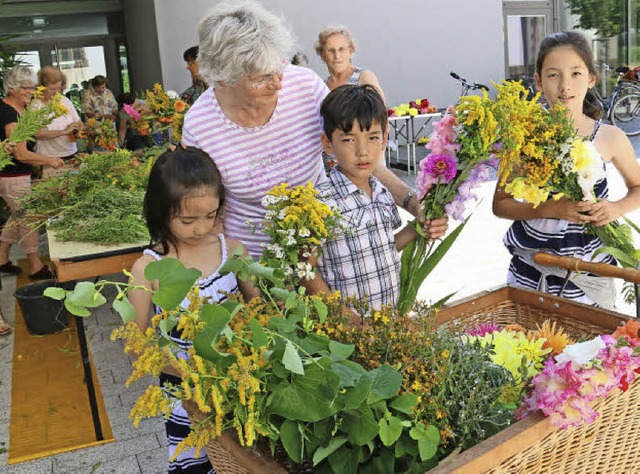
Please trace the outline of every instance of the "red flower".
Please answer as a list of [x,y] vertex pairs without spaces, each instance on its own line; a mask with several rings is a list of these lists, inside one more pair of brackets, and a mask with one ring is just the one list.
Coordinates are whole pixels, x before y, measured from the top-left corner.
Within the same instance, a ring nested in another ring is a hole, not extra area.
[[388,109],[388,117],[395,117],[396,115],[396,113],[394,109]]

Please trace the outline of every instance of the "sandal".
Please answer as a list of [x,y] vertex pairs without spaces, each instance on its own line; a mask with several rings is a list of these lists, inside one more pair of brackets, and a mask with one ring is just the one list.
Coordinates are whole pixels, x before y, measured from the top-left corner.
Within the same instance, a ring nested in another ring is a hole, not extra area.
[[16,275],[20,274],[22,271],[21,267],[15,265],[10,261],[8,261],[4,264],[0,265],[0,272],[9,274]]
[[56,276],[55,272],[47,265],[44,265],[41,269],[34,273],[29,275],[29,279],[34,280],[39,280],[54,279]]
[[4,336],[9,334],[12,332],[12,328],[0,315],[0,336]]

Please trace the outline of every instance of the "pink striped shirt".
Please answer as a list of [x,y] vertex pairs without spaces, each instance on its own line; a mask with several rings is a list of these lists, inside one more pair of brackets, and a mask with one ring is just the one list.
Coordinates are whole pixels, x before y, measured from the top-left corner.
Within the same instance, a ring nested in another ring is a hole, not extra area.
[[243,128],[225,117],[211,88],[204,92],[190,109],[185,118],[182,140],[184,145],[198,147],[210,155],[221,172],[227,192],[227,198],[224,213],[224,229],[227,236],[242,241],[255,259],[262,253],[262,244],[268,239],[259,231],[254,232],[248,221],[259,226],[267,212],[260,202],[271,188],[285,181],[293,185],[301,185],[311,181],[315,184],[325,179],[321,150],[322,121],[319,111],[321,102],[328,93],[328,89],[320,77],[309,69],[295,66],[287,66],[284,73],[276,107],[270,121],[261,127]]

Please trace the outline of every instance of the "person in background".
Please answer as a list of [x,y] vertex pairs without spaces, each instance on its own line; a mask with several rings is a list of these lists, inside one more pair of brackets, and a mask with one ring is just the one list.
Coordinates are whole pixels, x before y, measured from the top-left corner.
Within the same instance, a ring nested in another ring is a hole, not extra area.
[[351,64],[351,59],[356,50],[356,45],[354,40],[345,26],[334,26],[326,28],[320,32],[317,40],[314,45],[316,52],[325,63],[329,72],[329,76],[325,81],[329,89],[332,90],[344,84],[351,84],[360,85],[369,84],[377,88],[384,101],[384,94],[376,76],[372,71],[355,66]]
[[[387,108],[376,87],[367,84],[362,86],[354,85],[343,85],[333,90],[323,101],[321,109],[324,127],[322,142],[326,152],[335,157],[337,164],[329,173],[328,180],[318,186],[319,199],[332,208],[338,208],[349,231],[323,243],[317,266],[318,271],[314,279],[302,282],[312,295],[319,292],[330,293],[338,290],[343,298],[354,297],[359,301],[365,302],[373,309],[397,304],[400,280],[400,259],[399,252],[418,235],[410,223],[394,235],[394,231],[401,226],[402,221],[391,193],[372,173],[380,163],[386,145],[388,129]],[[446,229],[447,219],[440,219],[436,228],[426,225],[425,234],[431,239],[440,238]]]
[[305,53],[304,53],[300,51],[296,53],[293,56],[291,60],[291,64],[304,67],[308,67],[309,62],[307,57]]
[[[83,125],[77,112],[72,103],[66,96],[61,96],[61,103],[67,110],[67,114],[56,118],[46,127],[36,133],[36,141],[35,152],[44,155],[60,158],[64,160],[70,159],[78,152],[74,133],[81,129]],[[42,97],[33,99],[29,107],[36,110],[41,108],[63,89],[66,79],[63,73],[57,68],[50,66],[44,66],[38,73],[38,84],[44,88]],[[43,169],[42,177],[47,178],[57,174],[61,171],[45,165]]]
[[112,92],[107,87],[107,82],[105,77],[101,75],[96,75],[91,81],[91,88],[86,91],[83,95],[82,104],[82,109],[83,113],[86,118],[94,118],[99,119],[106,118],[115,122],[118,114],[118,105]]
[[181,95],[181,97],[190,107],[194,103],[203,92],[207,89],[207,85],[200,75],[198,61],[197,62],[198,50],[198,46],[193,46],[184,51],[183,58],[186,63],[186,67],[189,71],[191,75],[192,83]]
[[129,92],[119,94],[118,98],[119,110],[117,127],[118,133],[118,140],[120,148],[125,148],[132,151],[143,148],[147,145],[146,139],[137,133],[129,125],[130,120],[129,116],[124,110],[123,105],[130,105],[135,109],[139,109],[142,107],[135,97],[133,93]]
[[538,206],[516,200],[498,185],[493,198],[493,211],[496,216],[514,221],[504,237],[504,244],[512,255],[506,282],[513,285],[558,295],[562,288],[562,297],[582,303],[613,309],[616,295],[613,279],[585,273],[574,274],[564,287],[564,272],[537,265],[532,258],[539,251],[591,261],[615,264],[615,259],[607,253],[597,253],[603,244],[597,236],[586,231],[585,224],[590,223],[596,226],[604,226],[640,206],[640,171],[632,145],[622,130],[602,122],[603,108],[590,98],[597,81],[597,72],[588,40],[579,32],[557,32],[546,37],[540,44],[534,79],[538,90],[542,92],[551,105],[561,102],[579,135],[590,140],[600,155],[602,169],[606,171],[605,163],[612,163],[621,175],[628,190],[627,195],[617,201],[608,201],[608,187],[606,175],[596,182],[593,189],[597,202],[584,201],[574,202],[567,198],[549,199]]
[[[321,152],[322,119],[320,115],[320,104],[329,91],[321,78],[310,69],[289,64],[293,51],[293,40],[284,22],[257,2],[247,1],[241,3],[221,1],[199,23],[199,64],[202,75],[210,86],[186,114],[182,140],[184,144],[202,149],[213,159],[222,175],[227,193],[224,228],[228,235],[243,242],[252,256],[258,259],[268,239],[263,232],[253,230],[246,222],[261,223],[267,211],[261,201],[269,190],[284,181],[294,186],[307,184],[310,180],[314,185],[326,180]],[[415,192],[384,166],[384,160],[378,160],[374,174],[391,192],[396,203],[415,215],[419,213],[419,201]]]
[[[246,302],[260,294],[249,281],[238,281],[233,273],[220,274],[219,270],[231,254],[238,248],[243,249],[242,243],[228,237],[220,231],[219,223],[222,219],[225,191],[220,173],[207,154],[197,149],[179,147],[175,151],[164,152],[152,167],[144,200],[143,209],[152,244],[134,264],[131,270],[133,282],[150,290],[157,290],[157,281],[149,281],[145,275],[145,268],[152,262],[167,258],[179,259],[185,266],[197,268],[203,276],[195,282],[195,287],[199,288],[199,296],[213,303],[225,301],[230,293],[241,292]],[[177,445],[189,434],[190,420],[181,402],[167,391],[167,395],[172,401],[172,412],[165,422],[168,445],[169,473],[194,474],[215,473],[203,449],[198,452],[193,448],[184,450],[173,459]],[[152,304],[151,292],[136,289],[128,295],[137,315],[135,322],[142,332],[146,331],[151,322],[150,310],[157,314],[162,313],[162,308]],[[186,358],[193,341],[182,338],[182,331],[175,328],[168,333],[170,338],[178,349],[178,358]],[[182,380],[176,369],[168,365],[160,374],[160,385],[170,384],[179,386]],[[182,306],[189,306],[186,299]]]
[[[9,260],[9,254],[13,244],[19,243],[28,260],[30,269],[29,277],[34,280],[54,278],[54,272],[43,263],[39,255],[39,242],[38,233],[15,216],[20,207],[17,199],[31,191],[31,176],[33,164],[60,168],[65,164],[61,158],[45,156],[34,152],[34,143],[20,142],[11,145],[13,162],[0,171],[0,194],[10,210],[11,214],[0,235],[0,272],[17,275],[23,270]],[[19,118],[31,101],[36,87],[35,76],[31,68],[24,66],[15,66],[6,73],[4,81],[6,96],[0,102],[0,141],[7,139],[17,124]]]

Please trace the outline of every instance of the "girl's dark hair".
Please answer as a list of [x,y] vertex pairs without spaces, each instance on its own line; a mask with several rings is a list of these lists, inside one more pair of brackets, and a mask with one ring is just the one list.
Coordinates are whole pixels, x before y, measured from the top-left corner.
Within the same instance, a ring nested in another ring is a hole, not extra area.
[[359,124],[362,130],[369,130],[375,120],[380,123],[383,134],[386,133],[388,122],[388,115],[385,103],[377,89],[370,85],[350,85],[346,84],[336,88],[328,94],[321,104],[320,112],[324,122],[324,134],[330,139],[334,131],[338,129],[346,133],[350,132],[356,120]]
[[221,175],[217,167],[208,154],[198,148],[190,147],[183,148],[179,147],[172,151],[167,151],[159,157],[150,172],[148,184],[143,203],[143,212],[151,238],[150,247],[161,245],[159,253],[164,256],[169,252],[170,244],[175,248],[177,243],[169,228],[170,220],[180,212],[183,198],[196,191],[204,189],[210,189],[217,192],[219,200],[217,219],[221,217],[225,199],[225,191]]
[[[553,49],[563,46],[570,46],[581,57],[588,69],[589,73],[595,77],[597,82],[598,76],[591,48],[588,41],[585,36],[580,33],[573,31],[559,32],[551,34],[544,38],[540,45],[536,63],[536,72],[541,77],[543,63],[547,56]],[[604,112],[602,105],[596,98],[591,89],[589,89],[585,97],[583,105],[583,113],[591,118],[596,120],[602,117]]]

